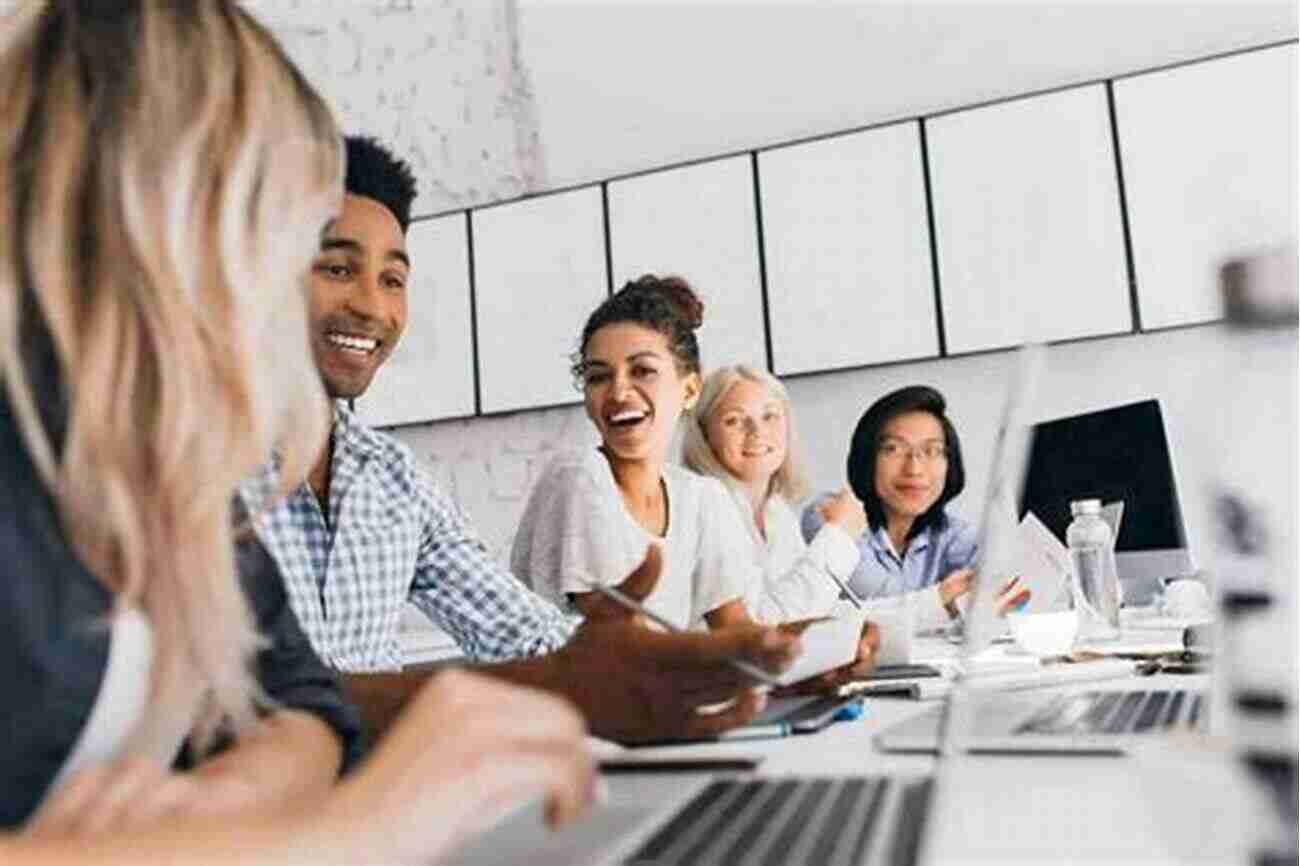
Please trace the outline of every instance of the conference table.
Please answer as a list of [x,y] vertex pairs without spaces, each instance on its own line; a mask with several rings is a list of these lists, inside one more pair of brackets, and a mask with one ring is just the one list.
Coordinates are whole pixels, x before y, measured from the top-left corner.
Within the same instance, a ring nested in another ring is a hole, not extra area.
[[[754,756],[762,760],[749,777],[881,775],[936,779],[917,860],[921,864],[1070,863],[1145,864],[1248,863],[1267,830],[1269,806],[1246,780],[1226,738],[1199,731],[1166,732],[1121,755],[1017,754],[898,754],[879,751],[873,739],[880,730],[930,709],[934,703],[903,698],[867,698],[861,719],[834,723],[818,733],[780,738],[637,748],[637,756]],[[605,776],[609,796],[593,817],[557,833],[542,831],[537,804],[509,816],[502,825],[470,844],[451,863],[599,863],[598,853],[611,836],[643,821],[646,809],[681,798],[684,787],[701,785],[702,774],[690,772],[633,772]],[[1210,690],[1211,674],[1165,674],[1041,688],[1037,691],[1123,690],[1189,688]],[[917,639],[913,659],[941,661],[956,651],[941,638]],[[1177,644],[1182,632],[1125,631],[1124,645]]]

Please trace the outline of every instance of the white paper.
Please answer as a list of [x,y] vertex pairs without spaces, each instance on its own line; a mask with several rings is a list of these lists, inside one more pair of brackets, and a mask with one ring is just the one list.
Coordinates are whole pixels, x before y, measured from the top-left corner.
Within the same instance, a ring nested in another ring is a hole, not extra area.
[[875,654],[875,665],[909,664],[911,660],[914,633],[916,628],[913,598],[909,593],[884,599],[872,599],[866,603],[866,619],[874,623],[880,634],[880,644]]
[[790,668],[779,678],[782,685],[792,684],[852,662],[856,658],[865,612],[858,612],[816,622],[807,627],[800,636],[803,651]]
[[1118,539],[1124,511],[1124,501],[1120,500],[1104,505],[1101,511],[1101,516],[1103,520],[1108,526],[1111,532],[1112,548],[1114,547]]
[[1011,573],[1018,576],[1032,594],[1024,612],[1042,612],[1067,609],[1069,605],[1069,593],[1071,569],[1068,550],[1032,512],[1027,512],[1019,526],[1017,536],[1017,551]]

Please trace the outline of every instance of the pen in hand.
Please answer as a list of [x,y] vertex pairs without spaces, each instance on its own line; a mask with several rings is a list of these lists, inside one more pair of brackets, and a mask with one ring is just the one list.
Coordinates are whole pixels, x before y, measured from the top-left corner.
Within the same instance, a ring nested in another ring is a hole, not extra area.
[[[613,586],[609,586],[593,583],[586,584],[590,590],[602,594],[631,611],[638,613],[670,632],[679,633],[684,631]],[[732,658],[726,660],[730,665],[739,671],[766,685],[776,687],[781,685],[781,681],[775,676],[749,662],[739,659]]]
[[845,598],[856,608],[861,610],[863,605],[850,588],[847,583],[843,581],[827,568],[826,573],[841,591],[841,595]]

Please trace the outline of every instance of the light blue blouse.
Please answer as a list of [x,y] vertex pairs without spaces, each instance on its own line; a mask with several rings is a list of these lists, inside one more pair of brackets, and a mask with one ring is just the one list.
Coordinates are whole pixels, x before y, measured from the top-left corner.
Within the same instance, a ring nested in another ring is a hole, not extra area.
[[[861,555],[859,564],[848,580],[852,590],[862,598],[879,598],[917,591],[936,584],[954,570],[974,565],[979,541],[975,528],[965,521],[949,514],[943,528],[929,527],[911,539],[906,551],[901,557],[896,553],[883,525],[874,531],[869,528],[855,539]],[[835,494],[828,492],[814,498],[802,511],[801,530],[806,539],[814,537],[824,522],[815,506]]]

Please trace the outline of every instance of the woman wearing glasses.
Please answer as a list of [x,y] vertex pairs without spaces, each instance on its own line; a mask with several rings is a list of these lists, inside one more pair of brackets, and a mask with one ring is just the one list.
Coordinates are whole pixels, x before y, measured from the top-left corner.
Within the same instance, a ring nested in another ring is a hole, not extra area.
[[[910,386],[889,393],[872,404],[861,417],[852,437],[847,464],[850,487],[866,508],[868,527],[857,539],[861,558],[849,581],[851,590],[868,599],[911,594],[916,628],[924,631],[946,625],[956,614],[955,601],[970,590],[977,545],[975,528],[945,510],[947,504],[964,490],[965,476],[960,444],[955,427],[945,414],[946,400],[937,390],[926,386]],[[831,494],[815,498],[803,511],[802,528],[805,539],[813,539],[825,523],[819,507]]]

